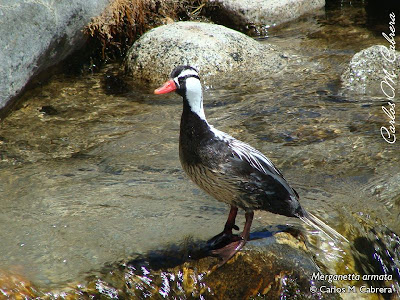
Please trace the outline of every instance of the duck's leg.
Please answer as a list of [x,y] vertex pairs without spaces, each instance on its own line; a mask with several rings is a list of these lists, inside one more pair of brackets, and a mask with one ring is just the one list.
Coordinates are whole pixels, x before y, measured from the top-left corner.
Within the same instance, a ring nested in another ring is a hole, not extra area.
[[210,239],[207,243],[209,247],[213,249],[218,248],[224,247],[224,246],[233,241],[237,241],[241,238],[237,235],[233,235],[232,233],[232,229],[239,230],[238,226],[235,225],[235,221],[237,214],[238,208],[235,206],[231,205],[230,211],[223,231],[219,234]]
[[249,238],[250,234],[250,230],[252,222],[254,216],[254,212],[252,211],[246,211],[245,216],[246,220],[243,232],[241,234],[238,240],[232,240],[232,242],[225,246],[219,249],[213,250],[211,252],[212,256],[213,255],[219,256],[222,260],[220,264],[218,265],[222,265],[226,262],[240,250],[246,243]]
[[239,230],[238,226],[235,225],[235,221],[237,214],[238,208],[235,206],[231,205],[231,207],[226,224],[225,225],[224,230],[223,232],[232,234],[232,229],[234,229]]

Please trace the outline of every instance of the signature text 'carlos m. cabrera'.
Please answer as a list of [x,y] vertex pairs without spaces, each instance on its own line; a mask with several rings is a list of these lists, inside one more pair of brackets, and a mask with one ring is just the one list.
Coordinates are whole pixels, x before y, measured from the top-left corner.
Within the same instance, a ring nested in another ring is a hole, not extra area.
[[[383,125],[380,130],[381,135],[386,142],[392,144],[396,141],[395,116],[395,103],[393,102],[396,94],[395,85],[396,72],[393,69],[391,73],[384,68],[383,70],[385,75],[381,83],[381,90],[387,99],[387,106],[383,105],[382,108],[383,111],[389,119],[389,129]],[[390,32],[388,36],[384,31],[382,34],[389,43],[389,48],[382,46],[381,49],[381,53],[385,60],[391,63],[395,64],[396,60],[395,46],[396,44],[395,39],[395,15],[392,11],[389,16],[390,16],[389,28]]]

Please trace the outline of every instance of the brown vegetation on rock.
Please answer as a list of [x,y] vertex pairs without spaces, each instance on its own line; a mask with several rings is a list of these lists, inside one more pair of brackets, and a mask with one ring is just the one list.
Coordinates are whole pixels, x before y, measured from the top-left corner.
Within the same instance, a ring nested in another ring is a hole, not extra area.
[[102,50],[102,59],[106,59],[112,56],[122,56],[138,37],[151,28],[178,20],[192,20],[201,18],[201,11],[205,4],[209,0],[186,0],[182,1],[172,0],[112,0],[106,10],[99,16],[93,19],[86,27],[84,32],[99,42]]

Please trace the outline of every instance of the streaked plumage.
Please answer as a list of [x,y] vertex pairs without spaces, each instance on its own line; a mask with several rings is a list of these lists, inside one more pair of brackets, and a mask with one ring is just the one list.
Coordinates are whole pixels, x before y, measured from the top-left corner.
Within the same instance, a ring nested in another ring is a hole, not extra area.
[[[232,239],[232,243],[221,249],[214,251],[226,261],[245,244],[248,237],[254,210],[263,210],[291,217],[297,217],[323,231],[332,237],[344,239],[340,234],[303,209],[298,201],[299,197],[295,190],[290,186],[281,173],[269,159],[256,149],[209,125],[204,114],[201,84],[196,70],[189,66],[181,66],[174,69],[171,75],[172,79],[154,93],[158,94],[175,91],[183,97],[183,110],[181,120],[179,144],[179,157],[184,170],[194,183],[206,192],[218,200],[231,205],[231,211],[223,232],[216,237],[227,236]],[[246,224],[240,240],[232,235],[236,215],[237,207],[246,210]]]

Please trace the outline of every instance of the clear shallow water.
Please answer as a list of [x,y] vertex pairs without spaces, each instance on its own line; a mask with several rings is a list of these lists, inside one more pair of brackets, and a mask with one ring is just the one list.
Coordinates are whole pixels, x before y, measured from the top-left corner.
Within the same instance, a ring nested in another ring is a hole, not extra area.
[[[177,148],[182,99],[175,95],[159,97],[137,88],[126,92],[108,86],[107,76],[115,73],[116,65],[108,65],[98,73],[79,76],[56,75],[46,84],[27,93],[20,108],[12,113],[0,126],[0,237],[0,269],[15,271],[38,284],[47,286],[82,280],[85,275],[94,273],[106,264],[179,242],[188,236],[204,240],[220,232],[226,219],[227,207],[201,192],[187,180],[180,167]],[[259,149],[274,161],[301,196],[303,206],[349,237],[361,236],[373,241],[381,233],[371,234],[370,227],[385,225],[399,235],[400,197],[400,144],[389,145],[380,137],[379,128],[386,123],[380,107],[386,100],[380,98],[345,96],[340,94],[339,75],[353,54],[362,48],[382,42],[381,38],[352,22],[346,25],[327,20],[307,18],[269,35],[267,42],[275,43],[299,57],[291,63],[291,71],[271,78],[261,73],[257,80],[244,79],[242,85],[220,89],[209,88],[205,92],[206,113],[210,123]],[[267,224],[282,224],[296,221],[262,212],[256,214],[255,228]],[[320,257],[327,262],[335,258]]]

